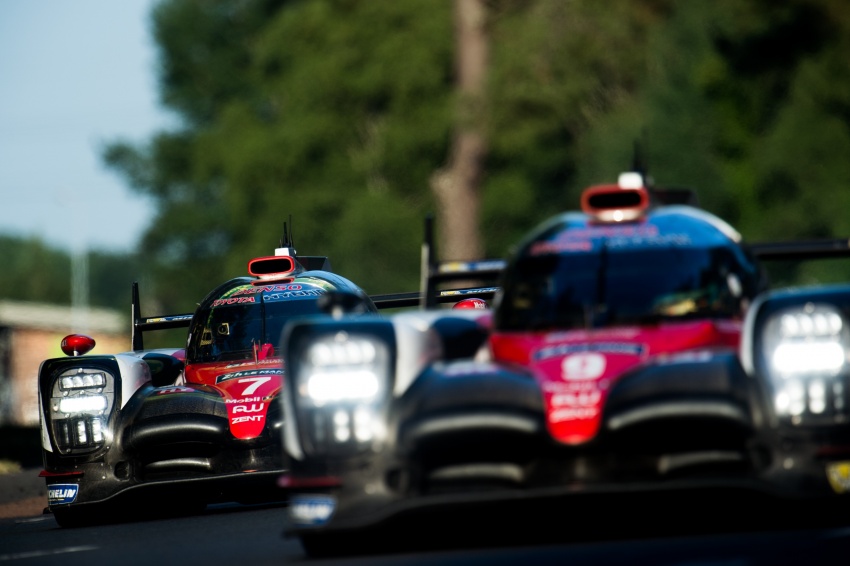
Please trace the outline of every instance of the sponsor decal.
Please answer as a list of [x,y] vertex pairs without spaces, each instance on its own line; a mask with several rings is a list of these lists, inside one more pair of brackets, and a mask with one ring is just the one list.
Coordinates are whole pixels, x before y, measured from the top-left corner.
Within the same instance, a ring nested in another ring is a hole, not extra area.
[[545,392],[556,394],[566,392],[577,392],[606,391],[610,386],[610,380],[605,379],[598,381],[569,381],[565,382],[561,381],[548,381],[543,383],[542,387]]
[[296,298],[311,298],[318,297],[324,294],[327,291],[320,289],[308,289],[308,290],[280,292],[263,295],[263,299],[268,302],[286,300]]
[[[265,369],[241,371],[233,372],[220,375],[216,379],[216,383],[222,383],[222,382],[234,379],[257,376],[267,376],[282,375],[282,370],[278,368],[272,369]],[[252,394],[246,391],[245,394]]]
[[659,230],[657,226],[652,224],[639,224],[635,225],[602,225],[589,228],[569,229],[559,234],[557,240],[570,239],[590,239],[603,237],[607,238],[620,237],[651,237],[659,235]]
[[53,484],[48,487],[48,503],[54,505],[70,504],[76,500],[79,490],[79,484]]
[[465,289],[453,290],[445,290],[440,292],[440,296],[459,296],[476,293],[491,292],[496,292],[501,289],[498,287],[486,287],[482,288]]
[[850,489],[850,462],[833,462],[826,465],[826,474],[831,487],[837,493],[847,493]]
[[668,354],[663,354],[658,357],[657,362],[660,364],[668,364],[692,362],[705,362],[710,360],[713,354],[710,351],[700,350],[698,351],[693,351]]
[[680,233],[674,233],[670,234],[656,235],[645,237],[638,236],[634,237],[617,237],[608,239],[606,242],[609,248],[622,248],[648,246],[687,246],[691,244],[692,240],[688,234]]
[[264,415],[250,415],[248,416],[233,417],[231,420],[231,424],[237,424],[247,422],[261,422],[265,418]]
[[236,299],[245,299],[245,302],[254,302],[256,294],[263,294],[263,301],[275,301],[292,299],[297,298],[312,298],[317,297],[325,293],[325,289],[317,285],[301,283],[290,283],[288,284],[278,284],[246,287],[236,291],[231,295]]
[[595,243],[604,238],[606,246],[610,248],[625,248],[659,246],[687,246],[692,244],[692,237],[686,233],[659,233],[658,227],[654,225],[641,225],[639,226],[596,226],[591,228],[569,229],[560,233],[552,240],[535,242],[529,249],[530,255],[542,255],[566,252],[585,252],[592,251]]
[[[572,341],[587,341],[595,332],[582,329],[583,330],[570,330],[554,332],[544,337],[545,341],[549,343],[555,342]],[[620,328],[605,328],[604,333],[605,339],[620,339],[629,340],[640,334],[642,330],[638,327],[622,327]]]
[[[551,394],[549,401],[550,410],[547,416],[549,423],[556,423],[571,420],[591,419],[596,418],[600,411],[599,406],[602,399],[602,392],[598,389],[590,387],[584,387],[569,391],[561,391]],[[588,385],[593,385],[589,382],[584,382]]]
[[442,370],[442,377],[453,377],[469,375],[488,375],[498,373],[500,368],[497,365],[489,363],[480,363],[472,361],[465,361],[461,362],[456,362],[449,365],[435,364],[435,368]]
[[265,359],[256,361],[258,362],[250,361],[225,365],[225,369],[230,369],[249,366],[254,367],[258,365],[281,365],[282,361],[278,358],[269,358]]
[[303,285],[299,283],[294,283],[292,284],[282,284],[259,286],[240,289],[233,293],[233,296],[244,295],[252,295],[260,293],[268,293],[284,291],[299,291],[303,290]]
[[295,524],[307,526],[318,526],[323,525],[329,521],[335,511],[337,503],[335,498],[331,496],[321,495],[297,495],[292,497],[288,510],[290,520]]
[[154,317],[146,319],[145,318],[145,322],[152,323],[175,321],[191,320],[194,315],[174,315],[176,316]]
[[594,352],[584,352],[565,357],[562,362],[561,366],[562,372],[562,378],[567,381],[574,380],[593,380],[603,375],[606,367],[606,358],[601,354]]
[[576,407],[596,406],[601,399],[601,392],[597,390],[589,390],[591,391],[568,392],[553,394],[550,401],[552,407],[561,407],[563,406]]
[[186,387],[178,386],[171,386],[157,389],[154,393],[156,395],[165,395],[179,393],[190,393],[195,391],[194,389]]
[[225,399],[225,404],[246,403],[253,403],[269,401],[271,400],[271,397],[256,396],[256,397],[241,398],[235,399]]
[[212,306],[214,307],[237,304],[252,303],[256,302],[256,298],[252,296],[250,297],[235,297],[223,299],[218,299],[212,302]]
[[566,407],[552,410],[548,415],[548,419],[550,423],[554,423],[571,420],[590,419],[594,418],[598,415],[599,411],[597,407]]
[[539,255],[556,254],[562,252],[584,252],[591,251],[593,247],[591,241],[557,241],[555,242],[538,242],[532,245],[529,251],[530,255],[534,256]]
[[265,407],[265,403],[253,403],[249,405],[245,404],[241,405],[237,405],[232,408],[232,413],[249,413],[262,412]]
[[600,342],[598,343],[564,344],[544,347],[534,353],[534,359],[538,361],[554,357],[559,356],[590,352],[641,356],[646,348],[641,344],[621,342]]

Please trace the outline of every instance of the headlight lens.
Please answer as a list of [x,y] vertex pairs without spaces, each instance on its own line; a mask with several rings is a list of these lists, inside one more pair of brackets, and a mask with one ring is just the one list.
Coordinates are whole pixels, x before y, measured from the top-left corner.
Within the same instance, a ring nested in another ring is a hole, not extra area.
[[391,367],[392,363],[391,346],[380,331],[374,334],[337,329],[330,332],[313,334],[302,342],[289,369],[294,385],[299,427],[305,449],[315,454],[349,455],[377,447],[386,435],[385,416],[386,400],[392,384]]
[[387,382],[388,356],[386,344],[369,336],[350,336],[345,332],[338,332],[334,335],[321,337],[306,349],[300,368],[300,394],[316,406],[323,406],[329,403],[371,403],[380,396]]
[[65,390],[86,389],[104,387],[106,383],[106,377],[101,371],[96,373],[85,373],[62,377],[60,380],[60,389]]
[[819,304],[810,302],[779,310],[771,314],[763,326],[761,345],[762,356],[773,388],[773,401],[777,414],[799,419],[805,416],[832,415],[843,412],[844,406],[844,376],[847,372],[850,343],[850,330],[843,314],[834,305],[823,303]]
[[111,373],[99,368],[74,367],[63,370],[53,381],[49,412],[54,441],[62,454],[79,454],[93,451],[103,446],[108,439],[108,419],[115,401],[115,379]]
[[58,411],[61,413],[71,414],[76,413],[93,413],[98,414],[105,410],[107,406],[107,400],[105,396],[101,395],[87,395],[61,399],[59,402]]

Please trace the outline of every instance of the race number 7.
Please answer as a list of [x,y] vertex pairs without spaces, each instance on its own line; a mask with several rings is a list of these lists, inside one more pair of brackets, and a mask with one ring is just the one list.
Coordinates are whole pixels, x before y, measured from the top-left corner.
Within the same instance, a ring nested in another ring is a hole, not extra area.
[[243,396],[248,396],[254,394],[259,387],[272,379],[269,375],[264,377],[256,377],[239,379],[237,383],[251,383],[250,385],[246,386],[242,393]]

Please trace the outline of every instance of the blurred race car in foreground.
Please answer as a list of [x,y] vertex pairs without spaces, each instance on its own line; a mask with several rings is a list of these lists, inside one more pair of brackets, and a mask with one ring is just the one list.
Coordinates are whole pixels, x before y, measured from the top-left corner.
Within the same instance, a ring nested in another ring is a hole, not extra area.
[[[45,360],[40,366],[38,382],[43,458],[49,508],[61,526],[71,526],[167,511],[193,511],[215,501],[260,502],[283,498],[275,482],[282,470],[281,439],[282,413],[276,400],[282,385],[281,357],[276,349],[284,322],[294,317],[320,312],[320,298],[330,290],[347,292],[358,299],[351,307],[358,312],[376,312],[375,303],[354,283],[332,272],[326,257],[297,257],[289,235],[274,256],[255,258],[248,263],[249,276],[235,278],[216,287],[200,302],[194,314],[141,318],[137,285],[133,285],[133,321],[132,352],[104,355],[84,355],[94,347],[94,340],[83,335],[69,335],[62,342],[62,350],[70,357]],[[185,347],[144,350],[144,331],[189,327]]]
[[[647,187],[643,175],[627,172],[617,184],[591,186],[582,194],[581,211],[560,214],[531,231],[505,262],[438,264],[430,259],[429,236],[423,248],[429,275],[422,296],[427,308],[383,318],[310,317],[289,323],[280,346],[288,370],[282,400],[285,469],[279,484],[292,492],[285,534],[298,537],[310,556],[346,552],[372,540],[384,545],[403,536],[427,541],[443,527],[463,537],[498,526],[509,531],[534,522],[567,535],[596,516],[604,525],[624,516],[635,533],[647,517],[665,514],[676,523],[708,512],[714,523],[727,523],[756,509],[778,518],[792,517],[800,503],[819,509],[850,504],[850,379],[850,285],[768,291],[759,259],[846,256],[847,240],[747,245],[729,224],[695,206],[688,192]],[[493,310],[433,308],[433,287],[451,278],[472,279],[501,272]],[[415,528],[401,526],[424,516]]]

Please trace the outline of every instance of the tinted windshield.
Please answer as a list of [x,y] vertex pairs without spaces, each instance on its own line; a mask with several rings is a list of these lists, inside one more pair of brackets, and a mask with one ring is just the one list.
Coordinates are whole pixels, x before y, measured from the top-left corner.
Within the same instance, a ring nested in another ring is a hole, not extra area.
[[257,294],[255,303],[225,304],[211,307],[197,313],[194,319],[187,351],[187,363],[246,360],[254,359],[254,345],[272,344],[277,349],[283,327],[288,320],[297,316],[320,313],[315,299],[309,299],[274,301],[264,300],[263,295]]
[[645,324],[667,319],[739,316],[742,294],[747,293],[752,274],[746,273],[738,256],[729,248],[697,249],[688,247],[636,250],[613,250],[603,246],[600,250],[586,253],[531,255],[519,258],[504,284],[504,295],[496,315],[497,327],[504,330],[595,327],[628,324]]

